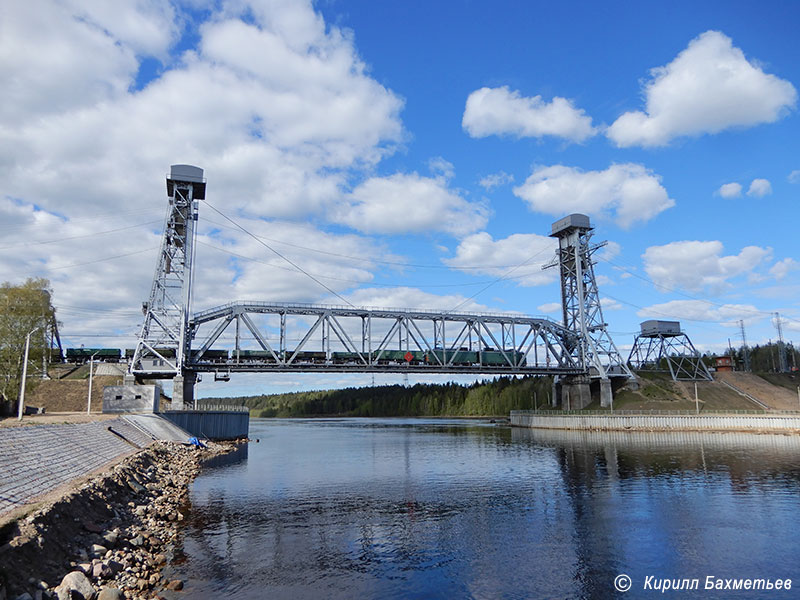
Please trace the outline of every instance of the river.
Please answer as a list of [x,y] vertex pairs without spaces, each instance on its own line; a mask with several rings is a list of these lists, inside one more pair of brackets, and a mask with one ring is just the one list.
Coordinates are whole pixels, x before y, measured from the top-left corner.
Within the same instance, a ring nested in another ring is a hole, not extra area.
[[[251,420],[251,444],[207,467],[191,486],[191,515],[184,530],[183,559],[176,565],[176,576],[186,580],[182,598],[633,598],[662,596],[653,585],[683,585],[699,589],[673,592],[684,597],[721,598],[795,597],[800,591],[797,524],[800,520],[800,437],[744,434],[667,434],[536,431],[468,420],[370,419],[255,420]],[[713,586],[724,580],[792,580],[793,591],[704,589],[710,575]]]

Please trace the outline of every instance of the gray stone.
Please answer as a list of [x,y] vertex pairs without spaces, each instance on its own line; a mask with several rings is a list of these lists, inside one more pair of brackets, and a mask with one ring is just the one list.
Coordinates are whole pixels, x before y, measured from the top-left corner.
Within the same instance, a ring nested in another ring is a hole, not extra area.
[[125,596],[122,591],[116,588],[103,588],[97,597],[97,600],[125,600]]
[[72,600],[74,591],[85,599],[89,600],[96,591],[85,575],[79,571],[74,571],[69,573],[63,578],[61,584],[55,589],[59,600]]
[[130,544],[136,547],[140,547],[144,544],[144,540],[143,536],[140,534],[130,540]]
[[115,560],[108,560],[106,564],[111,571],[112,572],[112,576],[118,573],[123,570],[124,566],[123,564]]
[[104,556],[109,551],[106,547],[99,544],[93,544],[90,549],[90,553],[95,557],[100,557]]
[[33,597],[27,592],[24,593],[17,596],[16,596],[15,600],[33,600]]
[[109,548],[113,548],[117,543],[118,539],[118,535],[112,531],[107,531],[103,536],[104,541],[106,542]]
[[112,571],[107,564],[101,562],[94,565],[92,569],[92,577],[95,579],[105,579],[109,578],[113,575]]

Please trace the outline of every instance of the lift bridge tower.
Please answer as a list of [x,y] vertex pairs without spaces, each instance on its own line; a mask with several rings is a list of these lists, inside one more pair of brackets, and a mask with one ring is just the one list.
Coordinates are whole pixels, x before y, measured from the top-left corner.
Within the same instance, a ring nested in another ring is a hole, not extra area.
[[198,201],[205,198],[206,185],[202,169],[191,165],[173,165],[165,183],[169,202],[159,255],[149,299],[142,306],[144,321],[130,365],[130,375],[136,378],[172,378],[174,382],[173,403],[179,405],[192,402],[196,373],[186,370],[190,349],[189,320],[191,312],[192,288]]
[[591,245],[592,229],[588,215],[571,214],[553,223],[550,236],[559,239],[555,258],[542,268],[559,267],[561,288],[563,325],[575,333],[576,346],[571,350],[586,370],[586,375],[570,376],[560,380],[562,407],[566,409],[582,409],[591,402],[591,387],[599,387],[601,406],[608,407],[612,405],[612,378],[619,382],[626,382],[634,378],[608,332],[603,316],[594,269],[593,254],[606,243]]

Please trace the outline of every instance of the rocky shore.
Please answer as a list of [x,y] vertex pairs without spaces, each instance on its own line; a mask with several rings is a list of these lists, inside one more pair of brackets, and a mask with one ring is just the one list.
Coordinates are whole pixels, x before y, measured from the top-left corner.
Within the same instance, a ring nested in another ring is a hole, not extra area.
[[210,443],[205,449],[168,442],[155,442],[147,448],[128,457],[105,473],[98,475],[55,501],[46,503],[30,514],[0,529],[0,600],[37,600],[45,598],[99,600],[158,598],[163,591],[183,589],[183,581],[164,577],[163,570],[169,563],[178,544],[179,526],[188,509],[188,485],[198,473],[204,460],[232,450],[237,443]]

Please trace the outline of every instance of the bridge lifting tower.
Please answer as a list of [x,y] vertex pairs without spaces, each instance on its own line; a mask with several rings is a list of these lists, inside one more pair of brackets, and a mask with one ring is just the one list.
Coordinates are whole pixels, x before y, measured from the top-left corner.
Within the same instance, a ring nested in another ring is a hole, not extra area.
[[553,223],[550,236],[559,239],[555,259],[542,268],[559,267],[561,288],[563,323],[566,328],[574,332],[578,341],[573,353],[587,372],[587,376],[567,378],[562,385],[562,406],[571,409],[582,409],[591,402],[590,384],[593,380],[599,382],[601,407],[611,407],[613,402],[611,378],[634,379],[633,375],[622,358],[608,331],[603,316],[594,269],[593,254],[606,243],[590,244],[593,229],[588,216],[581,214],[571,214]]
[[190,345],[189,319],[191,311],[193,272],[192,267],[194,258],[198,201],[205,198],[206,185],[202,169],[195,166],[179,164],[172,166],[166,185],[169,202],[161,245],[149,300],[142,305],[144,320],[129,371],[135,377],[174,378],[173,404],[179,406],[193,402],[193,392],[196,374],[185,368],[189,361]]
[[634,369],[669,372],[674,381],[695,381],[702,380],[711,381],[713,377],[686,333],[682,331],[678,321],[647,320],[640,324],[640,333],[636,337],[627,362]]

